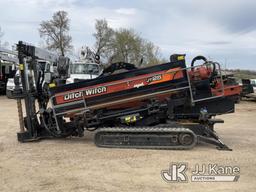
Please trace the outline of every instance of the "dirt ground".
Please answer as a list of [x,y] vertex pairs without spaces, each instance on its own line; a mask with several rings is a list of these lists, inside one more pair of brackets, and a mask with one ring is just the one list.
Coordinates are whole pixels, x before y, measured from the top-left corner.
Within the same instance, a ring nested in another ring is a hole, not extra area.
[[[33,143],[17,143],[16,134],[18,130],[18,120],[15,101],[6,99],[4,96],[0,96],[0,191],[16,191],[21,192],[34,191],[83,191],[153,191],[157,192],[162,191],[216,191],[220,192],[233,191],[256,191],[256,149],[256,134],[255,130],[256,126],[256,102],[242,102],[236,106],[236,113],[221,116],[226,122],[217,126],[216,130],[224,142],[234,150],[232,152],[226,151],[218,151],[212,146],[200,144],[192,150],[185,151],[122,149],[113,149],[97,148],[93,142],[93,134],[88,134],[83,138],[77,138],[61,140],[45,140]],[[168,169],[170,162],[187,162],[189,167],[188,171],[191,171],[197,163],[202,164],[216,163],[222,165],[239,166],[241,171],[239,182],[219,182],[215,183],[203,182],[191,182],[189,178],[189,183],[167,183],[161,177],[161,170]]]

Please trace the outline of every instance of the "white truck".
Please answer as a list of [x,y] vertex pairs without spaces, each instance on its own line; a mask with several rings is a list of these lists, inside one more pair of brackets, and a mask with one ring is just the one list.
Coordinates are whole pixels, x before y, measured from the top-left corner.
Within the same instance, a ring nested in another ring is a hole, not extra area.
[[87,47],[84,49],[83,47],[80,53],[80,56],[79,61],[73,62],[75,63],[70,64],[69,69],[69,76],[66,80],[66,84],[74,83],[82,80],[93,79],[98,77],[102,74],[104,69],[103,68],[102,64],[100,64],[100,60],[99,56],[95,54]]
[[[52,64],[53,63],[51,63],[47,61],[42,60],[38,60],[37,63],[45,66],[45,81],[51,77],[48,77],[49,72],[50,73],[54,74],[56,70]],[[14,78],[12,77],[13,78],[8,78],[7,84],[6,87],[6,95],[8,98],[12,98],[12,92],[13,92],[15,87]],[[16,64],[15,75],[15,76],[19,76],[20,71],[19,70],[17,65]],[[21,83],[20,81],[20,85],[21,87]],[[31,75],[33,75],[32,73]]]
[[254,93],[256,93],[256,79],[250,79],[251,84],[253,87]]
[[[88,47],[85,51],[83,48],[80,54],[80,60],[73,63],[69,63],[68,76],[66,80],[66,84],[74,83],[82,80],[93,79],[98,77],[102,74],[104,69],[103,68],[102,64],[99,63],[99,56],[98,56],[92,52]],[[38,63],[44,65],[45,67],[45,80],[43,80],[47,82],[50,78],[49,74],[56,74],[57,72],[57,68],[51,63],[47,61],[43,60],[37,60]],[[13,78],[8,78],[6,89],[6,94],[8,98],[12,98],[12,93],[15,87],[14,80]],[[17,70],[15,75],[19,75],[19,71]]]
[[93,79],[98,77],[102,74],[103,70],[103,68],[101,64],[86,62],[87,61],[83,62],[79,61],[80,62],[75,62],[68,67],[70,67],[69,78],[67,78],[66,83],[67,84],[74,83],[82,80]]
[[6,91],[8,79],[13,77],[15,74],[16,66],[18,62],[17,53],[14,51],[9,50],[2,48],[0,48],[0,93],[4,93]]

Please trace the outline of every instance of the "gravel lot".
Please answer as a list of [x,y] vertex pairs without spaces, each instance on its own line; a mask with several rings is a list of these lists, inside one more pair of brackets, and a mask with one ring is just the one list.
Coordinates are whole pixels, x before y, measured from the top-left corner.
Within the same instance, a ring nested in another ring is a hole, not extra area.
[[[205,145],[199,145],[192,150],[186,151],[182,151],[123,149],[107,149],[94,147],[93,139],[93,135],[88,133],[84,138],[77,138],[61,140],[45,140],[38,142],[21,144],[16,141],[16,133],[18,130],[18,120],[15,100],[9,100],[1,95],[0,102],[0,191],[16,191],[20,192],[35,191],[110,191],[153,191],[157,192],[162,191],[215,191],[222,192],[231,191],[256,191],[256,159],[256,134],[255,130],[256,126],[256,102],[248,102],[244,101],[236,106],[236,113],[221,116],[226,122],[217,126],[216,130],[224,142],[234,150],[232,152],[226,151],[218,151],[213,146]],[[162,179],[160,174],[162,169],[168,169],[170,162],[187,162],[189,167],[188,170],[188,176],[196,163],[203,164],[215,163],[222,165],[239,166],[241,171],[240,179],[236,182],[220,182],[216,183],[196,182],[191,182],[189,177],[189,183],[167,183]]]

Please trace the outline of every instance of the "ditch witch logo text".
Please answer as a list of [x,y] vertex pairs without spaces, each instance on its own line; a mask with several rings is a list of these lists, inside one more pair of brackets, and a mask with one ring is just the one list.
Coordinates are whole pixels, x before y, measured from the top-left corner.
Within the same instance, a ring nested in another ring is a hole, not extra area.
[[[240,176],[240,168],[237,166],[224,166],[216,164],[207,164],[209,165],[204,164],[200,165],[201,164],[196,164],[194,168],[191,172],[191,181],[194,182],[237,182]],[[188,182],[188,178],[187,174],[188,170],[188,164],[186,163],[171,163],[169,169],[167,170],[163,170],[161,171],[161,175],[164,181],[169,182]]]

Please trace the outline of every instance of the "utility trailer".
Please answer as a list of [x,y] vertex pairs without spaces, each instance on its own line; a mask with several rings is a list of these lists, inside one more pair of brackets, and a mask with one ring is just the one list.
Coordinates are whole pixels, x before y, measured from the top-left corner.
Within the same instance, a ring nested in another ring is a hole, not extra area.
[[[85,130],[96,132],[94,140],[96,145],[102,147],[168,149],[190,149],[200,142],[210,143],[224,150],[230,150],[219,138],[214,130],[215,123],[223,123],[223,120],[213,118],[222,114],[234,112],[234,102],[232,98],[232,92],[237,91],[234,87],[230,87],[223,84],[220,66],[217,62],[208,61],[205,57],[201,56],[194,58],[190,67],[185,65],[185,55],[172,55],[169,63],[138,69],[132,64],[121,62],[112,64],[109,68],[105,69],[103,74],[98,78],[65,85],[57,85],[54,78],[47,88],[42,88],[40,83],[44,77],[43,71],[36,71],[41,67],[36,66],[34,61],[43,57],[36,47],[19,42],[18,49],[23,91],[21,92],[17,83],[16,89],[16,99],[25,99],[27,117],[23,117],[20,104],[18,104],[21,131],[17,134],[19,142],[25,142],[48,138],[60,138],[72,136],[83,136]],[[36,74],[33,80],[28,77],[28,69]],[[129,71],[113,74],[119,69],[126,69]],[[203,64],[194,66],[194,62],[202,60]],[[40,108],[37,112],[35,105],[36,100]]]

